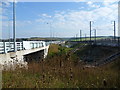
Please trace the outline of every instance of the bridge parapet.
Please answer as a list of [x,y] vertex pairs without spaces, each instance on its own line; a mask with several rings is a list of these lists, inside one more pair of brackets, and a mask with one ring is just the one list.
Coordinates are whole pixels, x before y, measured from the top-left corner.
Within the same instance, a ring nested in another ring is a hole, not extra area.
[[[40,48],[47,46],[46,42],[42,41],[24,41],[22,42],[16,42],[16,50],[18,51],[31,49]],[[14,51],[14,43],[12,42],[0,42],[0,54],[2,54],[12,52]]]
[[44,47],[46,46],[46,42],[42,41],[23,41],[23,48],[26,49],[31,49]]
[[[13,42],[0,42],[0,54],[2,54],[14,51],[14,46]],[[16,45],[17,51],[23,50],[23,43],[21,42],[16,42]]]

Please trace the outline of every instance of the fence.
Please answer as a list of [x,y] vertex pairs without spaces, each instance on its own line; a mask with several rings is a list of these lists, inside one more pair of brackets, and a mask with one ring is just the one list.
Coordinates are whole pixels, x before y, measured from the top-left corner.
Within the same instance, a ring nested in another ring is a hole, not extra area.
[[[16,42],[16,49],[17,51],[31,49],[44,47],[48,45],[49,44],[43,41],[24,41],[22,42]],[[12,52],[14,51],[14,43],[12,42],[0,42],[0,54],[2,54]]]
[[[0,55],[2,53],[6,53],[14,51],[14,43],[12,42],[0,42]],[[16,42],[16,47],[17,51],[24,49],[23,48],[23,43],[21,42]]]

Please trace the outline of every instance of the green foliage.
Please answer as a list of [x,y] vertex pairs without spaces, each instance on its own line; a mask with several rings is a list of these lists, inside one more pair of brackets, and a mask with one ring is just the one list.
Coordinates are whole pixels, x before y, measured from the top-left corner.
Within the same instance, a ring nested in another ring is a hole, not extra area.
[[[120,83],[119,78],[119,71],[114,68],[113,70],[112,66],[117,64],[116,63],[116,62],[111,63],[107,65],[101,67],[91,68],[86,68],[84,67],[80,64],[74,65],[74,62],[68,61],[64,61],[62,67],[59,67],[59,60],[55,59],[51,59],[51,61],[50,62],[46,61],[39,63],[33,63],[29,64],[29,68],[30,67],[28,70],[22,69],[18,69],[15,71],[3,71],[3,88],[79,88],[77,87],[82,88],[116,88],[120,87],[118,83]],[[104,80],[106,81],[107,85],[104,85]],[[44,69],[43,71],[42,69],[42,64]],[[72,73],[72,78],[71,76]],[[44,79],[43,77],[44,74]],[[120,62],[120,59],[119,60]]]
[[66,54],[66,52],[67,52],[65,47],[60,47],[58,48],[59,52],[58,51],[59,55]]
[[[120,72],[118,69],[120,64],[120,57],[114,62],[108,64],[104,66],[98,67],[92,67],[86,68],[84,62],[82,65],[82,62],[78,62],[79,60],[76,55],[77,54],[74,54],[68,57],[66,54],[69,50],[71,50],[72,49],[56,45],[51,45],[49,51],[49,55],[53,57],[51,58],[47,58],[47,60],[43,61],[38,62],[40,63],[33,62],[29,63],[28,67],[30,67],[26,70],[27,69],[18,69],[14,71],[3,71],[3,78],[2,76],[3,82],[3,88],[119,88],[120,86],[119,74]],[[119,61],[119,65],[118,63]]]
[[104,59],[117,52],[117,48],[111,47],[97,46],[86,46],[75,52],[75,53],[81,60],[90,61],[88,62],[98,61],[102,59]]
[[[90,38],[88,37],[86,38],[81,38],[83,39],[77,38],[75,38],[70,41],[78,41],[83,40],[81,41],[90,40]],[[96,37],[96,40],[105,39],[109,37],[107,37]],[[94,36],[93,38],[92,36],[91,40],[95,40]]]

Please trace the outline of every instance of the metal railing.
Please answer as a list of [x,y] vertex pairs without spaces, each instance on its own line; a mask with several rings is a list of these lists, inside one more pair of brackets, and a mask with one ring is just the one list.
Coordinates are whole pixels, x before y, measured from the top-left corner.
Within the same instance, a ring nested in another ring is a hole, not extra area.
[[[30,49],[41,48],[49,45],[47,44],[49,43],[47,43],[43,41],[24,41],[22,42],[17,42],[15,43],[16,47],[16,49],[17,51]],[[0,42],[0,54],[2,54],[12,52],[14,51],[14,43],[12,42]]]
[[[2,53],[6,53],[14,51],[14,46],[13,42],[0,42],[0,55]],[[16,45],[17,51],[23,50],[23,43],[21,42],[16,42]]]

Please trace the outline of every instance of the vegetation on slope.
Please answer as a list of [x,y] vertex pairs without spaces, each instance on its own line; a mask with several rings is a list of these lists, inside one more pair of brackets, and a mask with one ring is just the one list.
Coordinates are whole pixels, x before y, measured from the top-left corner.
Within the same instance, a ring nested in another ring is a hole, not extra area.
[[[116,88],[120,87],[120,81],[118,77],[119,77],[119,72],[120,58],[119,58],[114,62],[111,63],[104,66],[98,67],[94,67],[87,68],[89,67],[84,67],[84,63],[81,62],[80,63],[78,59],[75,63],[74,60],[74,56],[71,56],[71,58],[66,56],[66,52],[70,51],[67,48],[56,45],[51,45],[50,48],[48,58],[44,59],[46,60],[42,60],[38,63],[34,62],[30,62],[28,70],[24,69],[18,69],[14,71],[3,71],[3,88]],[[51,56],[51,53],[55,53],[53,54]]]
[[79,56],[80,60],[83,60],[89,62],[87,61],[91,62],[96,61],[96,62],[102,60],[103,60],[111,55],[115,54],[118,50],[118,48],[112,47],[100,46],[92,45],[94,46],[87,45],[89,46],[86,46],[75,52],[76,55]]

